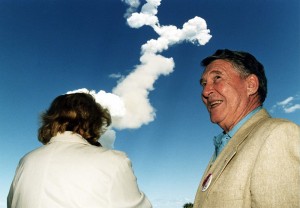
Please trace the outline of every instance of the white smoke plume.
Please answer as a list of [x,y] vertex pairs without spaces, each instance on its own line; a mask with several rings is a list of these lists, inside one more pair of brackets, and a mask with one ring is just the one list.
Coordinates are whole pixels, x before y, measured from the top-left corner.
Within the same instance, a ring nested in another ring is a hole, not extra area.
[[[107,143],[103,140],[110,140],[108,147],[113,147],[113,143],[115,136],[112,129],[130,129],[138,128],[155,120],[155,111],[150,102],[148,96],[150,91],[154,90],[154,82],[162,75],[168,75],[173,72],[175,65],[173,59],[164,57],[158,54],[167,49],[171,46],[186,41],[198,45],[204,45],[211,39],[210,31],[207,27],[205,20],[197,16],[183,24],[182,30],[173,25],[161,26],[157,15],[161,0],[146,0],[146,2],[141,8],[141,12],[136,12],[140,6],[140,0],[121,0],[129,6],[125,15],[128,25],[133,28],[139,28],[143,26],[151,26],[158,36],[158,39],[151,39],[141,46],[141,51],[140,64],[133,69],[131,73],[125,77],[121,77],[117,85],[112,91],[112,93],[107,93],[103,91],[96,92],[92,90],[90,93],[94,95],[96,99],[99,103],[110,111],[112,118],[112,126],[108,133],[114,137],[109,139],[101,138],[102,143]],[[80,89],[67,93],[82,92],[89,92],[86,89]],[[116,75],[111,75],[111,77],[116,77]]]
[[[143,5],[140,13],[134,13],[126,19],[129,26],[133,28],[137,28],[141,27],[145,25],[151,26],[154,30],[159,36],[157,40],[152,39],[142,46],[142,53],[156,53],[161,52],[168,49],[172,45],[180,43],[184,41],[188,41],[196,44],[205,45],[211,38],[210,31],[207,27],[206,21],[203,19],[197,16],[191,19],[184,23],[182,29],[178,29],[176,26],[172,25],[164,26],[160,26],[159,21],[156,15],[158,12],[157,8],[161,4],[161,0],[147,0],[147,3]],[[130,2],[128,5],[131,6]]]
[[[149,102],[148,95],[151,90],[153,90],[153,85],[160,75],[167,75],[174,71],[173,70],[175,65],[172,58],[167,58],[157,54],[169,48],[171,46],[186,41],[201,45],[205,44],[210,40],[211,36],[207,27],[205,20],[199,17],[196,17],[183,24],[182,30],[173,25],[161,26],[157,17],[158,8],[161,3],[161,0],[147,0],[139,13],[135,12],[130,14],[127,19],[128,25],[133,28],[138,28],[146,25],[152,27],[159,37],[156,39],[151,39],[141,46],[141,53],[140,64],[113,89],[113,93],[121,97],[124,102],[126,110],[125,115],[115,120],[114,127],[121,129],[128,128],[137,128],[154,120],[155,116],[155,111]],[[134,5],[134,10],[138,10],[136,6],[140,4],[135,0],[128,0],[124,2],[127,3],[130,9]]]
[[155,111],[153,107],[152,107],[148,98],[149,91],[154,90],[153,85],[160,75],[167,75],[172,72],[174,67],[174,63],[172,58],[166,58],[160,55],[150,54],[145,54],[140,58],[141,64],[137,66],[135,70],[131,73],[121,82],[113,89],[113,93],[119,96],[123,100],[125,107],[126,111],[124,116],[115,119],[113,126],[120,129],[129,128],[139,128],[141,125],[146,124],[154,120],[155,115]]

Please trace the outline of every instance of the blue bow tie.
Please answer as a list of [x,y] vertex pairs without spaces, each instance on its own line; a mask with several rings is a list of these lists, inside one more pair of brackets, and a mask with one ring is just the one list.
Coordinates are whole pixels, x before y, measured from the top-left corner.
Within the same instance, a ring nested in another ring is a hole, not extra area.
[[227,134],[222,133],[219,135],[214,137],[214,141],[215,149],[216,157],[217,157],[226,145],[230,139],[231,137]]

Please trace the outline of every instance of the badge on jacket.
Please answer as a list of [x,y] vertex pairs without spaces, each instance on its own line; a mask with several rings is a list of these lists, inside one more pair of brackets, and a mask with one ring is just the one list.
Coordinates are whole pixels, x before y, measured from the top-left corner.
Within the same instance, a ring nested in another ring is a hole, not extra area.
[[203,192],[207,190],[211,183],[212,179],[212,174],[210,173],[205,179],[202,184],[202,190]]

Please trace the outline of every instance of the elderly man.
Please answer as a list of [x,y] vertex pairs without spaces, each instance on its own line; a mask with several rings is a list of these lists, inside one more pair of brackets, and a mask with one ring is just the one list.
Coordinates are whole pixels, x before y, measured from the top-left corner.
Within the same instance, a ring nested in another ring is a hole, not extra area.
[[225,50],[216,50],[213,55],[203,59],[202,64],[205,68],[200,81],[202,88],[202,99],[210,115],[211,122],[219,125],[223,132],[214,138],[215,151],[204,173],[195,198],[194,208],[208,208],[212,207],[229,208],[263,208],[300,207],[300,148],[300,129],[298,125],[287,120],[272,118],[262,106],[267,94],[267,81],[262,64],[257,61],[255,57],[245,52]]

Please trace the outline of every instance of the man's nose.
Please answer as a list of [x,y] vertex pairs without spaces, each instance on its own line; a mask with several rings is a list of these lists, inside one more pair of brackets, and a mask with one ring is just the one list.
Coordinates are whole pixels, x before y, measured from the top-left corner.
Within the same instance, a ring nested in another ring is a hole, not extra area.
[[204,87],[203,85],[202,96],[205,100],[206,99],[210,96],[211,93],[213,93],[213,86],[210,84],[206,83],[206,84]]

